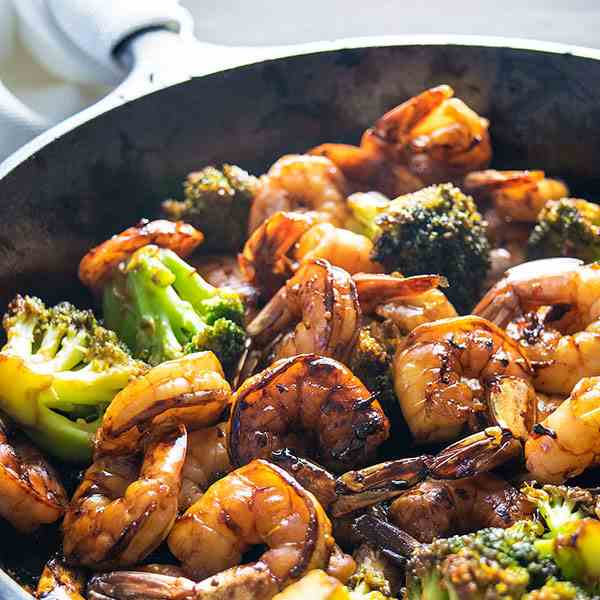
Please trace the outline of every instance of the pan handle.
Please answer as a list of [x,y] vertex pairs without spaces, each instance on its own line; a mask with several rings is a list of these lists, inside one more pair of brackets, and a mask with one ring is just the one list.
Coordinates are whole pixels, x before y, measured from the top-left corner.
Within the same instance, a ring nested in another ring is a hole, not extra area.
[[[53,123],[21,102],[0,81],[0,161],[16,149],[40,134],[50,140],[80,124],[114,107],[147,93],[190,78],[193,71],[192,55],[198,53],[188,51],[194,39],[192,34],[193,24],[190,15],[174,0],[147,0],[134,2],[119,0],[43,0],[23,3],[29,12],[21,17],[36,21],[37,29],[44,32],[48,61],[60,62],[60,56],[69,55],[70,65],[78,64],[80,71],[86,69],[90,80],[95,77],[98,83],[121,83],[108,95],[92,106],[48,131]],[[0,163],[0,174],[5,172],[4,163]]]

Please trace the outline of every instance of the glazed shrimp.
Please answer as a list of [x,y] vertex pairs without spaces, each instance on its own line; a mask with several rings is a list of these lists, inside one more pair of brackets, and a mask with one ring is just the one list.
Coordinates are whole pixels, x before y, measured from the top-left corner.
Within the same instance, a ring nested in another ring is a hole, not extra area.
[[459,178],[466,173],[483,168],[489,164],[491,157],[491,148],[488,130],[488,121],[479,116],[460,99],[452,98],[454,91],[446,84],[425,91],[386,113],[363,135],[360,147],[337,144],[325,144],[313,149],[310,153],[331,158],[352,182],[356,181],[364,188],[375,189],[392,197],[417,190],[430,184]]
[[405,419],[416,441],[422,443],[456,439],[463,430],[477,431],[489,421],[489,412],[486,400],[486,384],[494,377],[501,375],[511,375],[529,381],[531,377],[529,362],[516,343],[494,324],[479,317],[467,316],[446,319],[422,325],[413,330],[396,353],[393,365],[395,390]]
[[86,578],[83,572],[78,569],[69,567],[60,559],[54,558],[47,562],[41,575],[36,590],[35,597],[39,600],[84,600],[84,595]]
[[337,361],[312,354],[304,354],[278,361],[260,373],[246,380],[235,394],[229,424],[229,448],[233,465],[243,465],[255,458],[268,458],[273,451],[288,448],[298,454],[315,459],[326,467],[339,471],[364,465],[373,457],[379,445],[389,436],[389,423],[379,403],[349,369]]
[[203,234],[190,225],[182,222],[174,222],[166,220],[160,220],[152,221],[142,220],[136,225],[129,228],[90,250],[82,259],[79,265],[79,277],[82,283],[93,290],[98,290],[114,268],[139,248],[151,244],[170,249],[182,257],[186,257],[194,251],[204,238]]
[[421,542],[428,543],[437,538],[466,533],[488,527],[508,527],[520,520],[528,517],[533,512],[533,507],[519,490],[501,478],[490,473],[483,473],[474,477],[445,481],[428,479],[402,494],[391,503],[389,510],[390,520],[401,529],[407,532]]
[[97,457],[85,474],[82,481],[74,495],[63,523],[63,548],[66,559],[72,564],[104,569],[132,565],[143,559],[165,539],[176,518],[181,481],[181,473],[186,454],[187,436],[186,429],[182,425],[178,430],[164,435],[148,444],[141,465],[136,455],[108,455]]
[[270,217],[251,235],[239,257],[240,267],[249,282],[259,288],[265,298],[270,298],[293,273],[301,263],[319,258],[327,260],[333,265],[344,269],[352,274],[360,272],[375,273],[382,272],[382,266],[370,259],[374,244],[366,237],[335,226],[330,223],[319,222],[319,215],[314,213],[301,213],[277,212]]
[[537,315],[527,315],[525,325],[522,321],[508,327],[508,331],[517,337],[524,351],[535,366],[534,384],[538,390],[546,393],[568,395],[578,381],[585,377],[600,375],[600,266],[596,264],[584,265],[576,259],[557,258],[530,262],[510,270],[504,279],[491,289],[474,309],[474,313],[485,317],[502,327],[530,312],[546,306],[552,307],[541,322]]
[[358,274],[354,276],[322,259],[306,261],[291,279],[286,283],[248,326],[247,333],[259,341],[273,339],[296,322],[301,321],[277,343],[273,351],[273,360],[303,353],[314,353],[344,361],[351,352],[358,334],[363,312],[368,313],[384,302],[413,297],[436,287],[444,282],[442,277],[431,275],[403,278],[374,274]]
[[133,381],[114,397],[104,416],[101,426],[96,433],[95,448],[100,453],[131,451],[136,450],[144,433],[166,422],[172,422],[197,428],[206,427],[216,424],[231,398],[231,389],[224,377],[220,363],[212,352],[199,352],[159,364],[141,377]]
[[350,215],[346,200],[349,190],[344,176],[335,164],[327,158],[307,155],[286,155],[275,162],[266,174],[261,177],[261,185],[252,205],[249,217],[249,234],[257,229],[269,216],[279,211],[315,211],[324,214],[331,223],[338,226],[342,226]]
[[549,200],[556,200],[567,197],[569,193],[567,186],[562,182],[554,179],[546,178],[544,171],[500,171],[488,170],[469,173],[464,180],[465,191],[474,194],[479,202],[490,200],[500,217],[514,221],[531,223],[535,222],[540,211]]
[[527,470],[538,482],[559,483],[581,473],[588,468],[600,464],[600,377],[589,377],[581,380],[574,388],[569,397],[538,425],[534,427],[533,432],[525,444],[525,455]]
[[[329,519],[316,499],[283,470],[264,460],[256,460],[231,473],[213,485],[175,524],[168,538],[170,551],[180,560],[185,571],[195,578],[207,577],[234,567],[231,576],[221,572],[222,581],[231,580],[228,585],[236,585],[235,577],[241,572],[251,573],[259,581],[268,582],[272,595],[310,570],[325,567],[328,563],[334,544]],[[256,563],[235,569],[246,551],[255,544],[264,544],[269,548]]]
[[64,514],[68,501],[65,491],[56,473],[40,452],[19,433],[15,431],[5,418],[0,416],[0,516],[7,520],[18,530],[25,533],[32,532],[42,525],[55,522]]
[[221,423],[215,426],[188,433],[188,448],[182,474],[182,484],[179,499],[179,511],[183,512],[199,499],[209,486],[221,477],[233,470],[228,456],[226,423]]

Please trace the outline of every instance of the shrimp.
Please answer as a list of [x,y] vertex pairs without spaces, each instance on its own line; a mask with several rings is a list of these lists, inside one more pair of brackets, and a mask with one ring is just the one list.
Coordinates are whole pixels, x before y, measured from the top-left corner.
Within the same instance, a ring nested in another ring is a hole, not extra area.
[[426,443],[456,439],[463,430],[477,431],[489,422],[489,412],[486,400],[486,384],[494,377],[501,375],[513,376],[530,381],[531,370],[528,360],[517,344],[495,325],[479,317],[467,316],[445,319],[421,325],[412,331],[397,351],[393,361],[394,386],[405,419],[417,443]]
[[357,337],[363,312],[370,312],[377,306],[388,301],[410,298],[443,284],[444,278],[434,275],[428,275],[405,278],[374,274],[357,274],[353,277],[347,272],[322,259],[306,261],[291,279],[286,283],[248,326],[247,333],[258,341],[275,339],[276,335],[292,326],[296,320],[300,320],[293,330],[284,335],[273,350],[273,360],[303,353],[314,353],[344,361],[351,353]]
[[117,456],[107,455],[96,457],[93,464],[87,469],[82,481],[74,495],[63,522],[63,548],[66,559],[71,564],[103,569],[132,565],[143,559],[165,539],[176,519],[181,481],[181,474],[186,454],[187,435],[184,425],[150,442],[145,450],[141,466],[137,456],[130,454]]
[[83,572],[78,569],[67,567],[63,560],[54,558],[47,562],[40,577],[36,590],[35,597],[39,600],[84,600],[84,591],[86,578]]
[[90,250],[82,259],[79,265],[79,277],[82,283],[93,290],[98,291],[101,287],[104,281],[116,267],[139,248],[151,244],[170,249],[183,258],[191,254],[204,238],[203,234],[190,225],[182,222],[174,222],[166,220],[159,220],[153,221],[141,220],[138,224],[125,230]]
[[254,309],[258,299],[258,290],[246,280],[238,263],[237,257],[225,255],[211,255],[191,259],[190,263],[207,282],[215,287],[229,289],[237,293],[242,297],[247,308]]
[[315,213],[301,213],[277,212],[271,216],[251,235],[239,257],[240,268],[250,283],[260,289],[265,298],[270,298],[298,268],[300,263],[319,258],[326,259],[333,265],[344,269],[351,273],[364,272],[373,273],[382,272],[382,266],[370,259],[374,244],[366,237],[335,226],[330,223],[319,222],[319,215]]
[[24,533],[30,533],[42,525],[55,522],[64,514],[68,501],[65,491],[55,471],[47,462],[41,453],[19,433],[15,431],[4,417],[0,417],[0,516],[7,520],[18,530]]
[[533,507],[519,490],[497,476],[490,473],[484,473],[468,478],[445,481],[427,479],[415,487],[403,493],[391,503],[389,510],[390,521],[423,543],[428,543],[437,538],[466,533],[488,527],[508,527],[520,520],[528,517],[533,512]]
[[249,218],[249,234],[253,232],[270,216],[278,211],[314,211],[323,213],[333,225],[342,226],[351,214],[345,201],[349,191],[344,175],[329,158],[306,155],[286,155],[277,160],[265,175],[261,176],[261,185],[251,207]]
[[527,470],[538,482],[559,483],[567,479],[578,475],[588,468],[600,464],[600,377],[582,378],[574,388],[569,397],[539,424],[534,427],[532,435],[525,442],[525,455]]
[[221,477],[233,470],[228,455],[226,427],[226,423],[220,423],[215,426],[188,433],[188,448],[182,474],[182,484],[179,499],[179,511],[183,512],[199,499],[209,486]]
[[133,381],[116,395],[104,415],[102,423],[96,434],[95,444],[96,452],[102,453],[130,451],[137,449],[143,434],[168,421],[197,428],[206,427],[216,424],[231,399],[231,389],[224,377],[220,363],[212,352],[198,352],[159,364],[141,377]]
[[[508,271],[506,277],[490,290],[474,309],[474,313],[487,318],[516,336],[523,350],[533,363],[535,370],[534,384],[537,390],[550,394],[568,395],[581,378],[600,375],[600,264],[583,265],[578,259],[555,258],[529,262]],[[510,327],[510,322],[543,307],[552,307],[541,320],[537,315],[527,315],[525,325],[520,321]]]
[[[242,572],[252,574],[256,580],[266,582],[272,595],[313,568],[323,568],[328,564],[334,543],[331,533],[331,523],[317,500],[284,471],[264,460],[256,460],[239,468],[211,486],[208,491],[177,520],[168,538],[170,551],[180,560],[185,571],[195,578],[208,577],[228,569],[235,568],[220,574],[221,586],[237,586],[236,579]],[[255,563],[236,568],[245,552],[252,546],[263,543],[269,548]]]
[[392,197],[415,191],[429,184],[458,179],[464,174],[487,166],[491,158],[491,148],[488,130],[488,121],[478,115],[458,98],[452,98],[454,92],[450,86],[442,85],[425,91],[386,113],[362,137],[360,147],[337,144],[324,144],[311,150],[311,154],[329,157],[344,173],[351,182],[357,182],[360,187],[374,189]]
[[464,180],[465,191],[474,194],[479,201],[491,200],[495,210],[501,218],[519,222],[535,223],[541,210],[549,200],[557,200],[568,196],[569,190],[563,182],[554,179],[546,178],[544,171],[500,171],[488,170],[469,173]]
[[389,423],[379,403],[361,382],[348,368],[335,360],[311,354],[304,354],[278,361],[260,373],[246,380],[235,394],[229,424],[229,451],[234,465],[243,465],[255,458],[268,458],[273,451],[289,448],[296,453],[314,458],[326,467],[339,471],[366,464],[389,434]]
[[432,289],[407,298],[384,303],[375,308],[374,314],[384,319],[388,319],[396,325],[402,334],[406,335],[419,325],[442,319],[458,316],[456,310],[443,292],[438,289]]

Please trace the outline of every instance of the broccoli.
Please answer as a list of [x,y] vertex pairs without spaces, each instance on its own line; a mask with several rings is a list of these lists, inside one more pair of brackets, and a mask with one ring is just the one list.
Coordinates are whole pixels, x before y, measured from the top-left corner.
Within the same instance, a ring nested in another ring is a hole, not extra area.
[[391,565],[379,551],[363,543],[354,555],[357,565],[356,571],[347,583],[350,600],[393,600],[400,587],[398,570]]
[[242,325],[245,308],[239,295],[229,290],[214,287],[208,283],[187,263],[171,250],[148,245],[139,249],[122,265],[103,289],[103,307],[105,321],[127,344],[135,356],[153,365],[193,352],[208,350],[213,351],[220,360],[226,373],[233,368],[244,349],[246,336]]
[[0,379],[3,383],[0,399],[0,408],[21,425],[28,435],[51,455],[70,462],[84,462],[90,459],[93,435],[99,425],[105,410],[114,397],[131,379],[144,373],[148,367],[141,362],[133,359],[114,333],[99,325],[91,311],[78,309],[65,302],[49,308],[38,298],[18,295],[11,303],[3,320],[7,342],[0,352]]
[[204,249],[215,252],[227,252],[238,251],[246,241],[250,207],[258,188],[258,179],[250,175],[239,167],[225,164],[220,170],[211,166],[189,174],[184,184],[184,201],[166,200],[161,206],[167,218],[174,220],[185,220],[202,231],[205,235]]
[[369,391],[373,392],[384,407],[395,407],[398,403],[394,390],[392,367],[393,351],[393,346],[388,344],[381,331],[381,324],[374,322],[363,326],[359,329],[358,336],[349,361],[349,366],[352,371],[365,385]]
[[438,540],[418,548],[409,561],[407,567],[408,600],[443,600],[509,598],[526,597],[531,600],[574,598],[590,598],[599,591],[600,567],[597,558],[600,548],[600,520],[586,516],[593,513],[594,499],[589,491],[562,486],[544,486],[541,490],[525,485],[524,492],[538,510],[540,519],[519,522],[507,529],[487,528],[471,534]]
[[570,582],[556,580],[552,578],[539,589],[531,591],[523,596],[523,600],[598,600],[598,597],[590,594],[586,591]]
[[535,503],[540,515],[550,531],[534,544],[541,556],[552,557],[560,569],[563,578],[581,584],[587,589],[595,593],[600,593],[600,562],[597,558],[600,554],[600,520],[587,516],[593,512],[589,491],[574,487],[548,485],[539,490],[529,486],[524,489],[529,500]]
[[552,560],[540,557],[534,545],[545,529],[540,523],[533,521],[521,521],[507,529],[487,528],[471,534],[436,540],[417,549],[407,564],[407,595],[409,600],[444,600],[467,599],[472,600],[500,598],[519,598],[529,590],[539,588],[548,578],[558,576],[558,569]]
[[490,246],[486,234],[486,224],[477,210],[473,200],[451,184],[438,184],[397,198],[386,204],[380,197],[369,199],[368,195],[357,196],[349,204],[355,220],[361,225],[361,232],[371,238],[374,243],[372,259],[383,264],[387,271],[398,270],[407,276],[436,273],[446,276],[451,284],[446,294],[459,312],[467,312],[478,298],[490,264],[489,254]]
[[528,256],[532,259],[550,258],[560,256],[579,258],[587,263],[600,260],[600,206],[583,200],[571,199],[564,199],[557,201],[548,202],[538,216],[537,223],[530,235],[528,242]]

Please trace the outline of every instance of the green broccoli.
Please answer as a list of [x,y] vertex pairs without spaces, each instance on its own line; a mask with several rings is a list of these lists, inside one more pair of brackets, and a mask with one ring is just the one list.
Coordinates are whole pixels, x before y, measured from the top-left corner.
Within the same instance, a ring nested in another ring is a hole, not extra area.
[[189,174],[184,184],[184,197],[183,201],[167,200],[161,206],[167,218],[187,221],[205,234],[204,250],[216,252],[234,252],[240,250],[247,238],[248,217],[251,205],[258,188],[258,179],[250,175],[239,167],[225,164],[220,170],[211,166]]
[[572,199],[563,199],[556,201],[548,202],[545,207],[538,215],[537,223],[530,235],[528,242],[528,256],[532,259],[548,258],[562,256],[578,258],[588,263],[600,260],[600,206],[584,200]]
[[398,569],[394,568],[377,550],[363,543],[358,549],[354,556],[357,566],[356,571],[347,583],[350,600],[393,600],[400,588],[400,579]]
[[231,291],[214,287],[206,282],[192,267],[171,250],[148,245],[139,249],[123,264],[104,288],[103,299],[104,318],[108,326],[115,330],[136,356],[153,365],[193,352],[207,350],[213,351],[220,360],[226,373],[233,368],[244,349],[246,336],[242,325],[245,308],[239,295]]
[[536,489],[530,486],[524,489],[529,500],[534,502],[549,531],[541,540],[536,541],[535,546],[541,556],[552,557],[560,569],[563,578],[580,584],[590,591],[596,593],[600,592],[600,531],[600,521],[587,515],[593,514],[592,502],[588,491],[566,486],[545,486],[541,489]]
[[570,582],[562,581],[552,578],[540,588],[532,591],[524,595],[522,600],[598,600],[598,597],[591,594]]
[[445,293],[460,313],[468,312],[478,298],[490,264],[489,254],[490,246],[486,234],[486,224],[477,210],[473,200],[451,184],[438,184],[397,198],[387,203],[378,197],[369,199],[368,195],[357,196],[349,204],[355,220],[360,224],[360,231],[374,241],[373,259],[383,264],[387,271],[398,270],[407,276],[437,273],[446,276],[451,285]]
[[597,557],[600,552],[600,520],[586,516],[593,513],[594,499],[589,491],[562,486],[545,486],[541,490],[525,485],[524,492],[537,507],[540,519],[519,522],[507,529],[487,528],[471,534],[438,540],[418,548],[409,561],[407,567],[408,600],[468,600],[527,597],[532,600],[572,598],[590,598],[599,591],[600,567]]
[[92,437],[100,423],[103,413],[113,398],[131,379],[144,373],[148,367],[141,362],[133,359],[114,333],[99,325],[91,311],[78,309],[66,302],[47,308],[39,298],[18,296],[11,302],[3,321],[7,342],[0,352],[0,379],[3,383],[0,395],[0,408],[20,424],[29,436],[49,453],[66,461],[85,462],[91,458]]
[[529,590],[539,588],[548,578],[558,576],[558,569],[552,560],[540,557],[534,543],[544,531],[543,525],[534,521],[521,521],[507,529],[487,528],[471,534],[436,540],[417,549],[407,564],[407,591],[409,600],[471,600],[503,598],[519,598]]

